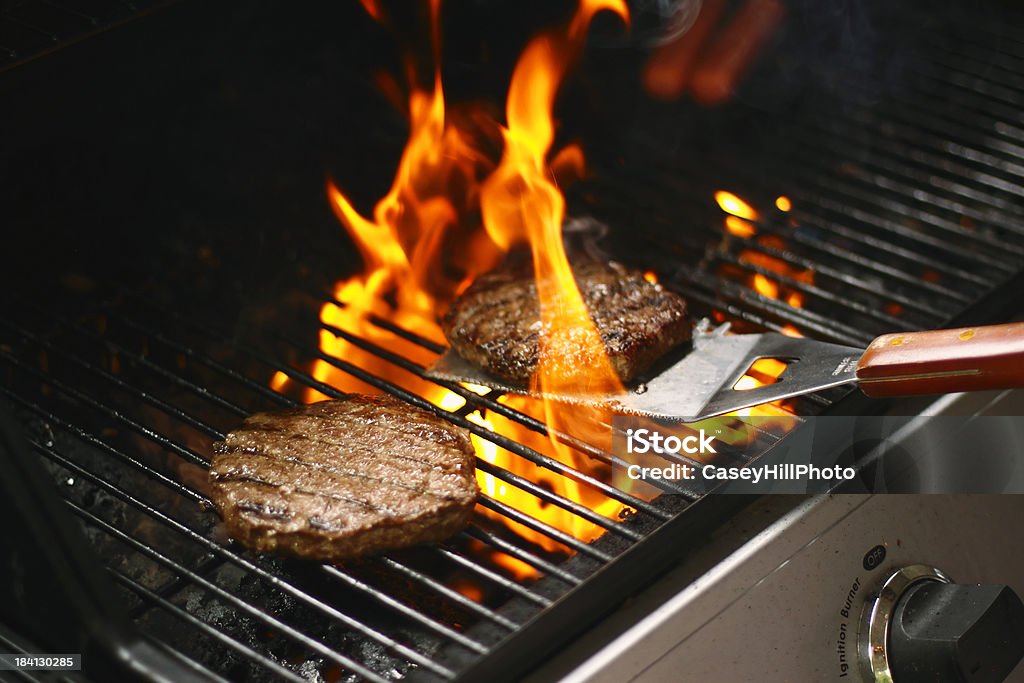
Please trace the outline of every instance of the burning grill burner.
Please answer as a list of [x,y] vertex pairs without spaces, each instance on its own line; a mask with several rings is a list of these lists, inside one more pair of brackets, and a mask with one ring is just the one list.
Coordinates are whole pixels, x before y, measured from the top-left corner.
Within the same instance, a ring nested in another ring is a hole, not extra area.
[[[0,325],[1,391],[23,417],[30,439],[143,630],[216,675],[242,680],[454,679],[474,675],[514,677],[656,576],[738,504],[666,483],[664,495],[647,502],[466,418],[476,410],[499,415],[540,435],[548,433],[544,423],[499,401],[497,393],[478,394],[454,383],[442,385],[466,401],[457,411],[444,410],[369,371],[316,349],[307,331],[264,340],[226,331],[171,303],[163,306],[122,285],[68,277],[56,298],[12,292]],[[777,136],[757,152],[717,150],[688,169],[654,160],[651,145],[635,139],[629,179],[612,171],[618,161],[607,158],[579,201],[612,226],[611,252],[653,269],[689,300],[696,314],[732,321],[741,328],[792,331],[847,344],[863,344],[884,331],[923,329],[1001,315],[1020,287],[1024,254],[1024,118],[1023,43],[1015,42],[1008,28],[992,41],[989,27],[962,22],[935,35],[895,94],[861,93],[868,104],[852,104],[821,88],[794,112],[777,112],[779,83],[766,75],[744,91],[743,104],[704,117],[718,130],[750,123]],[[209,444],[254,411],[295,404],[266,384],[274,372],[333,397],[340,393],[304,371],[317,358],[406,402],[429,410],[519,457],[633,510],[618,521],[483,459],[477,467],[499,481],[604,529],[604,535],[588,544],[485,494],[479,504],[512,525],[478,514],[469,529],[447,543],[334,566],[255,556],[220,537],[204,489]],[[425,367],[346,330],[322,324],[325,330],[419,377]],[[725,217],[710,199],[724,186],[755,204],[759,215]],[[845,395],[843,390],[801,399],[790,407],[800,416],[821,413]],[[434,354],[444,348],[384,319],[372,323]],[[518,524],[553,541],[563,552],[549,552],[513,531]],[[510,556],[540,577],[520,583],[504,567]],[[567,438],[580,453],[608,464],[612,455]],[[659,132],[656,119],[641,133]]]

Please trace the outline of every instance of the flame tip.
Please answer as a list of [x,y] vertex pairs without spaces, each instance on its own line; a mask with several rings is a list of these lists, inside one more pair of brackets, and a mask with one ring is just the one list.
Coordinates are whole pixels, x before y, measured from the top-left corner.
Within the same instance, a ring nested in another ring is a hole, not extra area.
[[734,193],[724,190],[719,190],[714,193],[715,200],[723,211],[740,218],[753,221],[758,219],[759,215],[757,211],[746,201]]

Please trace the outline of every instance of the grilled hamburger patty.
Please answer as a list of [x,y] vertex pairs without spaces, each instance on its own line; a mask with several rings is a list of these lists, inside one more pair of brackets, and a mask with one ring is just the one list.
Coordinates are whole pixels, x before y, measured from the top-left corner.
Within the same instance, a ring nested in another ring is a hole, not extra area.
[[[589,263],[572,268],[575,280],[597,330],[607,350],[612,366],[623,381],[627,382],[648,368],[661,356],[690,337],[690,325],[686,317],[686,303],[682,298],[658,285],[648,282],[639,271],[627,269],[616,263]],[[479,277],[452,305],[441,323],[450,345],[459,355],[497,377],[515,383],[527,383],[537,367],[542,330],[537,289],[532,273],[501,269]]]
[[378,551],[443,540],[466,525],[478,494],[474,470],[474,451],[468,433],[436,416],[387,396],[350,396],[279,411],[254,414],[214,447],[215,455],[209,473],[214,499],[230,535],[255,551],[275,551],[308,558],[334,560],[361,556]]

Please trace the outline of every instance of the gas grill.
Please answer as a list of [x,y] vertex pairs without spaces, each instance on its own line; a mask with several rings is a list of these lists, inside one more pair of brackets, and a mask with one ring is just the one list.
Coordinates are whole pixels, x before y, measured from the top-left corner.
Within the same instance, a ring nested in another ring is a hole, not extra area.
[[[95,176],[99,143],[66,152],[73,171],[65,171],[46,129],[64,100],[53,90],[81,71],[60,60],[92,55],[106,66],[185,26],[241,26],[272,37],[266,25],[283,7],[205,10],[185,2],[0,76],[0,86],[21,97],[14,109],[23,138],[8,147],[13,160],[53,154],[53,170],[11,170],[4,203],[15,207],[8,229],[26,244],[9,249],[0,325],[0,390],[26,439],[4,444],[5,460],[37,460],[61,503],[43,526],[14,524],[11,557],[28,558],[44,532],[68,544],[63,565],[44,552],[32,572],[7,564],[0,651],[55,652],[70,642],[87,649],[82,680],[117,680],[128,671],[145,680],[514,680],[568,648],[592,655],[601,644],[582,645],[581,635],[667,574],[678,595],[701,575],[693,568],[736,551],[747,539],[798,510],[814,514],[807,501],[719,496],[663,481],[663,494],[649,501],[616,488],[600,474],[616,457],[568,435],[559,435],[581,458],[570,465],[470,416],[496,416],[546,438],[547,425],[492,392],[439,383],[462,400],[448,410],[366,368],[317,348],[317,335],[331,334],[418,378],[426,365],[355,332],[316,320],[316,306],[337,300],[330,284],[354,258],[341,247],[310,248],[303,225],[290,224],[283,238],[261,223],[251,244],[246,231],[260,208],[240,208],[236,219],[206,195],[200,209],[142,205],[165,192],[183,162],[173,149],[156,150],[155,181],[119,194]],[[591,174],[569,192],[570,215],[593,215],[611,228],[600,246],[615,257],[649,270],[687,299],[694,314],[744,331],[775,330],[858,346],[885,332],[1007,321],[1019,314],[1024,271],[1024,45],[1013,32],[1020,17],[998,9],[871,4],[867,44],[826,49],[803,34],[798,18],[814,16],[814,7],[793,6],[785,32],[748,78],[736,101],[722,107],[610,102],[592,126],[622,115],[632,122],[602,143],[587,147]],[[296,405],[307,388],[335,398],[344,393],[310,374],[314,359],[443,418],[518,459],[620,505],[616,520],[546,485],[481,458],[476,466],[504,487],[517,489],[604,531],[590,543],[485,493],[471,525],[449,542],[332,565],[253,554],[222,535],[205,487],[211,444],[255,411]],[[836,389],[786,403],[794,415],[924,413],[929,401],[873,401]],[[101,133],[118,139],[109,152],[116,184],[160,136],[130,116]],[[580,91],[634,68],[637,54],[600,55],[581,75]],[[414,330],[376,316],[370,323],[430,355],[446,349]],[[237,114],[251,75],[207,99],[224,107],[210,116]],[[364,28],[356,8],[322,10],[350,38]],[[302,207],[292,219],[310,219],[309,237],[331,243],[329,218]],[[15,516],[44,505],[31,487],[7,492]],[[367,137],[394,148],[403,135],[399,122],[384,118]],[[758,215],[729,215],[714,198],[724,190],[746,199]],[[254,159],[242,152],[196,171],[202,181]],[[330,31],[285,31],[285,45],[325,44]],[[111,216],[110,233],[77,234],[68,220],[80,200],[88,208],[81,227],[93,232]],[[300,181],[290,175],[264,184],[277,202]],[[356,73],[337,75],[358,96],[379,104]],[[40,197],[65,188],[70,198],[37,210]],[[588,127],[569,91],[566,120]],[[171,97],[190,92],[190,70],[173,83]],[[160,94],[144,93],[143,115],[163,106]],[[814,28],[840,36],[849,16]],[[138,220],[150,210],[161,230],[152,236]],[[352,57],[357,45],[303,62]],[[50,109],[34,129],[39,92]],[[145,60],[136,75],[120,74],[132,87],[145,79]],[[300,165],[313,153],[304,149],[280,163]],[[786,434],[763,434],[765,453]],[[70,123],[58,132],[74,141],[81,131]],[[543,546],[519,531],[525,527],[550,541]],[[332,138],[322,155],[345,153]],[[168,139],[195,149],[180,130]],[[87,107],[87,122],[103,121],[99,110]],[[270,206],[271,222],[292,211]],[[578,670],[576,676],[602,678],[601,670]],[[177,73],[161,59],[155,73]],[[47,680],[34,671],[15,680]],[[508,558],[530,576],[517,578]],[[286,82],[287,69],[266,78]],[[561,675],[580,663],[563,660]],[[197,197],[211,186],[189,185]],[[231,224],[216,234],[210,221]],[[104,209],[123,200],[130,210]],[[69,84],[71,102],[83,92]]]

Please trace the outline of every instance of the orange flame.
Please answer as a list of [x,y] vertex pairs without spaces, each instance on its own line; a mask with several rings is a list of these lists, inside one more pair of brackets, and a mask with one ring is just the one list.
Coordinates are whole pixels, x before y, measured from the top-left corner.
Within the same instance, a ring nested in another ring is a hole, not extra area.
[[[485,227],[494,241],[505,246],[527,240],[531,246],[542,320],[540,364],[531,388],[547,393],[612,392],[622,387],[575,283],[562,242],[564,198],[552,180],[545,161],[554,136],[552,108],[563,73],[583,40],[590,18],[599,10],[610,9],[625,17],[628,12],[623,2],[597,0],[581,5],[565,36],[552,32],[537,37],[526,47],[513,75],[508,98],[507,115],[509,125],[504,133],[505,151],[501,163],[482,188],[481,205]],[[567,412],[580,412],[546,403],[547,424],[560,427],[578,420],[565,418]]]
[[[718,190],[714,196],[721,209],[728,214],[724,219],[725,230],[729,233],[745,239],[754,239],[763,246],[781,250],[785,245],[782,239],[774,235],[758,235],[755,221],[761,216],[756,209],[743,199],[730,192]],[[738,256],[739,262],[755,266],[800,283],[813,284],[814,279],[813,271],[797,268],[783,260],[754,249],[743,249]],[[793,308],[802,308],[804,303],[804,294],[793,287],[786,287],[776,280],[762,273],[751,274],[748,283],[751,288],[769,298],[783,300]],[[775,199],[776,208],[787,213],[792,209],[792,201],[783,195]],[[790,324],[781,331],[792,336],[800,335]]]
[[[526,241],[531,248],[541,314],[540,363],[531,381],[531,389],[548,394],[619,391],[622,387],[574,280],[561,237],[565,203],[546,161],[554,136],[553,102],[566,69],[582,45],[590,20],[599,10],[612,10],[625,19],[629,13],[621,0],[592,0],[581,4],[566,33],[549,31],[531,40],[518,62],[511,81],[507,103],[508,127],[503,130],[504,154],[495,172],[485,182],[481,191],[481,209],[485,228],[493,241],[507,248]],[[548,427],[610,450],[610,415],[600,409],[543,401],[544,419]],[[621,506],[568,480],[562,485],[569,497],[611,517]],[[559,459],[585,471],[591,468],[588,462],[560,442],[552,433],[549,444]],[[562,522],[569,522],[574,536],[588,541],[601,533],[599,527],[567,513]]]
[[[475,147],[473,139],[457,127],[446,125],[446,112],[439,67],[435,64],[434,79],[429,91],[413,86],[409,98],[410,133],[390,191],[375,205],[372,221],[361,216],[342,192],[329,180],[326,191],[332,208],[359,250],[365,265],[363,272],[335,285],[335,298],[344,305],[325,304],[320,319],[329,326],[371,341],[419,363],[430,363],[433,353],[374,324],[374,318],[383,319],[439,343],[445,341],[435,319],[454,294],[499,261],[504,252],[478,231],[473,232],[464,220],[477,200],[474,188],[493,164]],[[442,407],[457,409],[464,401],[459,397],[394,366],[382,367],[379,357],[325,328],[320,334],[320,347],[326,354],[380,374]],[[378,389],[340,371],[329,362],[321,359],[313,367],[314,378],[345,391],[374,392]],[[436,60],[439,41],[439,0],[431,1],[432,34]],[[304,397],[310,401],[325,398],[312,389]]]
[[374,20],[379,22],[383,20],[383,11],[379,4],[376,0],[359,0],[364,9]]
[[[545,32],[529,42],[514,72],[507,102],[507,128],[488,122],[502,136],[505,150],[496,168],[479,139],[479,131],[447,117],[438,61],[439,49],[439,0],[432,0],[431,13],[435,65],[433,82],[429,88],[412,87],[409,96],[410,133],[390,190],[374,207],[372,220],[361,216],[346,196],[330,181],[327,188],[331,206],[362,254],[365,271],[335,285],[335,298],[342,304],[328,303],[321,310],[320,348],[325,357],[316,361],[311,371],[315,379],[343,391],[375,392],[379,390],[337,367],[347,363],[418,394],[444,410],[463,408],[466,399],[380,357],[362,346],[374,344],[421,365],[429,365],[436,355],[386,328],[382,320],[441,344],[444,340],[436,318],[477,275],[493,268],[512,245],[529,243],[533,251],[545,336],[535,385],[551,391],[618,387],[618,381],[572,277],[561,239],[564,200],[555,181],[583,175],[583,152],[573,144],[547,158],[554,139],[553,103],[563,76],[582,46],[591,17],[605,8],[628,17],[622,0],[584,0],[566,30]],[[499,448],[496,444],[473,435],[477,456],[612,519],[616,519],[624,506],[599,493]],[[585,542],[598,537],[603,528],[479,469],[476,475],[484,496],[512,507],[549,526]],[[498,415],[472,411],[467,419],[592,474],[601,469],[553,439],[548,439]],[[501,402],[546,420],[550,427],[563,430],[578,419],[592,425],[604,423],[605,415],[576,415],[568,422],[564,411],[531,399],[506,395]],[[566,551],[558,540],[478,507],[482,514],[495,516],[517,533],[549,551]],[[520,578],[533,574],[532,568],[509,555],[494,558]],[[308,402],[325,398],[312,388],[303,395]],[[367,11],[377,17],[377,3],[366,2]],[[283,387],[283,378],[274,376],[273,387]],[[598,435],[610,439],[610,431],[604,426]]]
[[[785,247],[784,241],[776,235],[759,235],[755,221],[760,220],[760,213],[748,202],[734,193],[719,189],[714,195],[715,201],[725,213],[724,226],[728,233],[747,240],[754,240],[763,246],[779,250]],[[784,260],[754,249],[742,249],[736,259],[742,264],[747,264],[800,283],[814,284],[814,271],[796,268]],[[751,289],[768,298],[783,300],[794,308],[803,308],[804,294],[763,273],[756,272],[747,275],[747,284]],[[776,359],[767,358],[756,361],[735,386],[735,390],[747,390],[775,382],[785,369],[786,364]],[[786,402],[777,402],[738,411],[739,416],[782,416],[793,414],[786,407]],[[792,202],[787,196],[778,196],[774,203],[780,211],[787,212],[792,209]],[[785,324],[780,331],[784,335],[795,337],[804,336],[793,324]],[[790,425],[780,423],[784,428]]]
[[722,210],[737,217],[748,220],[757,220],[759,216],[758,212],[747,202],[738,196],[728,191],[720,190],[715,192],[714,198]]

